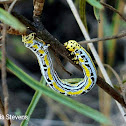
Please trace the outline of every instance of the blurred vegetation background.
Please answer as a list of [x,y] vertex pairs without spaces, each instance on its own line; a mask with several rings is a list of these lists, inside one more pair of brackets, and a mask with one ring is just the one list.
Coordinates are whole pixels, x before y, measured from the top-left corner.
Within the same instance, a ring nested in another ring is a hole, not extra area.
[[[61,42],[63,43],[69,40],[73,40],[80,41],[85,40],[72,13],[66,1],[64,0],[45,0],[45,3],[41,19],[46,29],[55,37]],[[46,126],[84,126],[96,126],[100,125],[95,121],[76,112],[62,105],[43,95],[31,117],[29,125],[33,125],[35,126],[39,125]],[[100,12],[100,23],[96,18],[94,12],[94,8],[90,5],[81,0],[74,0],[74,2],[86,27],[91,38],[110,36],[117,34],[126,29],[126,24],[119,16],[119,15],[110,10],[105,8],[104,10]],[[13,61],[21,68],[31,76],[37,80],[40,80],[41,76],[39,65],[37,60],[35,56],[31,51],[24,47],[23,43],[21,41],[21,36],[11,35],[7,35],[7,56]],[[126,79],[126,38],[122,38],[117,40],[110,40],[106,42],[96,43],[94,44],[98,51],[101,58],[102,62],[108,64],[112,66],[122,79]],[[91,107],[102,112],[112,120],[114,126],[124,125],[124,121],[114,101],[100,90],[97,85],[90,92],[84,95],[78,96],[72,98]],[[10,113],[24,114],[31,100],[34,93],[34,90],[33,90],[8,71],[7,76],[7,81],[9,92],[9,103]],[[61,78],[66,78],[83,77],[82,73],[67,61],[61,57],[60,58],[64,66],[67,70],[73,74],[71,77],[66,73],[62,69],[57,63],[54,58],[52,53],[54,67],[58,73]],[[22,0],[17,2],[13,10],[27,18],[32,21],[33,11],[33,0]],[[115,8],[119,11],[126,17],[126,2],[123,0],[107,0],[103,1]],[[119,85],[115,77],[112,72],[108,70],[110,76],[113,83],[118,89]],[[88,49],[85,43],[85,48]]]

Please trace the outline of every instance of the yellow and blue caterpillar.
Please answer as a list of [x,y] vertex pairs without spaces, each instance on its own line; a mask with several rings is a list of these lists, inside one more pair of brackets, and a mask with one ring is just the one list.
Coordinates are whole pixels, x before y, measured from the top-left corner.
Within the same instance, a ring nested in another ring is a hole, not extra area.
[[88,52],[79,44],[75,41],[73,40],[67,41],[69,42],[64,43],[65,48],[71,52],[71,55],[75,55],[74,56],[73,60],[77,62],[76,63],[80,65],[83,70],[84,78],[83,80],[75,84],[73,84],[66,82],[62,81],[57,74],[53,67],[52,59],[51,58],[48,50],[49,44],[47,45],[46,46],[45,42],[37,38],[35,38],[35,33],[30,33],[32,34],[22,36],[22,42],[24,42],[24,45],[28,48],[36,55],[39,62],[40,67],[42,75],[43,75],[48,85],[54,90],[65,95],[79,95],[83,93],[86,93],[91,90],[94,85],[95,85],[97,78],[96,69],[94,64]]

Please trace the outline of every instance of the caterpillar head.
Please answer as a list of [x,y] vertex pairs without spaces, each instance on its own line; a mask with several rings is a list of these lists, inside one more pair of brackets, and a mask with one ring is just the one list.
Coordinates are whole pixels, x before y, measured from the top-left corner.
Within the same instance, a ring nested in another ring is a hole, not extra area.
[[22,42],[27,43],[32,43],[35,37],[35,34],[37,33],[32,33],[28,35],[22,35]]
[[81,48],[80,44],[79,44],[74,40],[69,40],[68,42],[64,43],[64,45],[66,48],[67,49],[72,52],[73,51],[77,50],[75,49],[80,49]]

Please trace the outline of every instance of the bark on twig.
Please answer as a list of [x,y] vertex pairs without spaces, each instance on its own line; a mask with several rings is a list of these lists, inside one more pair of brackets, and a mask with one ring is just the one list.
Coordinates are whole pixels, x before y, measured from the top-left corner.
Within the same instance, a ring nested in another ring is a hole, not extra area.
[[[29,22],[27,19],[22,17],[22,16],[15,14],[16,17],[24,24],[28,27],[30,28],[27,31],[27,33],[31,32],[35,32],[37,37],[38,37],[44,41],[48,44],[50,44],[50,47],[54,50],[55,50],[56,53],[58,53],[66,59],[76,67],[81,70],[82,70],[79,65],[75,64],[72,59],[72,58],[69,54],[69,53],[62,44],[47,31],[44,27],[42,23],[38,21],[38,23],[36,22],[37,24]],[[124,107],[126,108],[126,105],[123,98],[120,94],[101,78],[99,77],[98,76],[97,85],[99,86],[110,95],[116,100]]]
[[42,12],[44,5],[45,0],[34,0],[33,3],[34,6],[33,17],[39,16],[43,13]]
[[[8,34],[17,35],[25,35],[26,33],[27,32],[23,32],[23,33],[17,30],[16,30],[13,28],[9,26],[7,26],[7,32]],[[3,28],[3,24],[1,22],[0,27],[0,32],[2,32]]]
[[[43,25],[40,21],[36,19],[35,21],[34,19],[34,23],[32,23],[28,20],[22,16],[15,13],[12,13],[25,25],[26,25],[27,28],[28,26],[27,33],[25,34],[29,34],[31,32],[35,32],[37,37],[38,37],[46,42],[46,43],[51,45],[50,47],[54,50],[55,50],[56,53],[58,53],[70,62],[76,67],[81,70],[83,70],[79,67],[81,66],[79,66],[73,62],[72,58],[69,54],[69,53],[61,43],[55,38],[45,29]],[[123,98],[122,97],[119,93],[105,82],[102,78],[98,77],[97,84],[99,86],[105,91],[109,94],[123,106],[126,108],[126,105]]]
[[[126,108],[126,103],[125,103],[122,95],[121,95],[114,89],[110,86],[109,87],[109,83],[108,85],[101,77],[98,77],[97,82],[98,86],[100,87],[112,97],[117,101],[124,107]],[[104,89],[103,87],[104,84]]]
[[[2,35],[3,36],[2,39],[2,58],[1,62],[2,66],[1,72],[2,80],[2,86],[4,98],[4,110],[5,116],[8,112],[8,91],[6,79],[6,51],[5,44],[6,30],[6,25],[5,26],[4,24],[3,29],[4,27]],[[4,118],[4,119],[4,124],[5,126],[9,126],[9,121],[5,119],[7,118]]]
[[117,10],[111,6],[103,2],[100,2],[103,6],[111,10],[120,15],[120,16],[126,23],[126,18]]
[[11,3],[15,0],[0,0],[0,4],[6,4]]
[[[6,43],[6,39],[7,25],[5,24],[3,24],[2,37],[2,56],[1,65],[2,63],[1,67],[2,65],[1,71],[2,81],[2,85],[4,100],[4,125],[6,126],[10,126],[11,125],[10,120],[9,118],[7,121],[6,116],[8,113],[8,105],[9,107],[8,100],[9,98],[8,89],[6,77],[6,45],[5,41]],[[9,9],[7,4],[5,4],[6,8],[8,8],[8,12],[10,13],[14,6],[17,1],[18,0],[14,0],[9,7]]]
[[126,31],[123,31],[123,32],[116,35],[111,36],[102,38],[96,38],[86,41],[81,41],[78,43],[83,44],[92,43],[97,42],[109,40],[115,39],[119,39],[125,37],[126,37]]

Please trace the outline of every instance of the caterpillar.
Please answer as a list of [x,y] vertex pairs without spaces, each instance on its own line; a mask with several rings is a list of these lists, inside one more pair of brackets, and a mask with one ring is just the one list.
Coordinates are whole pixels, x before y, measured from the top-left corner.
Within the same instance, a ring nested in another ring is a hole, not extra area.
[[35,39],[35,33],[30,33],[32,34],[22,36],[22,42],[24,43],[25,47],[29,48],[37,57],[40,67],[42,75],[43,75],[48,85],[54,90],[62,94],[67,95],[78,95],[86,93],[91,90],[94,85],[95,85],[97,78],[96,69],[94,64],[88,52],[79,44],[76,41],[72,40],[67,41],[69,42],[64,43],[65,48],[71,52],[71,56],[72,55],[75,57],[71,60],[73,60],[78,64],[80,65],[83,70],[84,77],[83,80],[77,83],[73,84],[66,82],[60,79],[53,67],[52,59],[51,58],[49,53],[48,48],[50,45],[45,43],[45,42],[36,37]]

